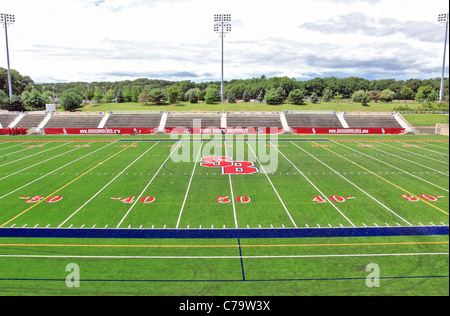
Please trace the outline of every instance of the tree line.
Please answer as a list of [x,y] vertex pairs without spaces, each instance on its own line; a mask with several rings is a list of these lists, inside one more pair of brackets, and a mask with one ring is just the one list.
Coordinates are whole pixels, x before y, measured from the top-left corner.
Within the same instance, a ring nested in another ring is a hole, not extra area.
[[[73,110],[79,107],[82,102],[134,102],[159,104],[183,102],[195,103],[200,101],[208,103],[221,102],[220,82],[206,82],[196,83],[189,80],[175,82],[164,80],[140,78],[133,81],[129,80],[113,82],[80,82],[36,84],[29,76],[22,76],[18,71],[12,70],[13,91],[14,95],[10,101],[7,95],[8,87],[6,70],[0,67],[0,104],[2,108],[13,111],[28,110],[41,110],[45,108],[45,104],[60,101],[63,108],[67,110]],[[286,77],[276,77],[268,78],[263,75],[257,78],[232,80],[225,83],[225,97],[227,102],[232,103],[242,100],[246,102],[253,100],[270,104],[280,104],[286,102],[294,104],[305,104],[306,100],[315,103],[322,101],[329,102],[335,100],[349,99],[367,106],[369,102],[390,102],[394,100],[415,100],[421,102],[438,100],[440,85],[440,78],[435,78],[423,80],[419,79],[398,80],[392,79],[370,80],[357,77],[340,78],[334,77],[318,78],[302,81]],[[449,79],[445,78],[445,101],[449,99]]]

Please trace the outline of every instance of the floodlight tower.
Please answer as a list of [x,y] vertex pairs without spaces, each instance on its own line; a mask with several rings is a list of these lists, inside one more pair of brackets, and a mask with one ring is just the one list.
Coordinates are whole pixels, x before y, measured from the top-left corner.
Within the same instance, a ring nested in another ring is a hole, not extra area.
[[15,20],[15,15],[14,15],[2,13],[0,15],[0,23],[2,23],[4,28],[5,28],[6,50],[7,54],[8,77],[9,87],[9,97],[11,100],[12,96],[12,85],[11,76],[10,65],[9,54],[8,39],[8,35],[7,31],[8,25],[14,24]]
[[224,102],[224,40],[225,34],[230,33],[231,31],[231,14],[215,14],[214,17],[214,30],[215,32],[220,34],[222,47],[222,59],[221,68],[222,72],[221,89],[221,102]]
[[438,22],[445,26],[445,33],[444,52],[443,61],[442,72],[441,83],[439,99],[441,103],[443,101],[444,91],[444,80],[445,68],[446,50],[448,33],[449,21],[449,13],[445,13],[447,14],[439,14],[438,17]]

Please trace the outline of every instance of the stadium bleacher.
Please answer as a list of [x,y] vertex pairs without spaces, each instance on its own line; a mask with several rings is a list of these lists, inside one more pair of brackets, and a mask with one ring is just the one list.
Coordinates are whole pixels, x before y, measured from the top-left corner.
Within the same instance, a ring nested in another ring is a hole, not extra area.
[[388,115],[344,115],[344,118],[350,128],[403,128],[398,122],[394,116]]
[[46,116],[46,114],[27,114],[18,122],[19,123],[15,126],[20,128],[20,127],[29,129],[33,128],[38,127],[41,122],[43,121]]
[[66,115],[52,115],[50,119],[45,126],[45,128],[97,128],[99,125],[104,115]]
[[0,124],[2,128],[6,128],[16,119],[18,115],[16,114],[0,114]]
[[279,128],[283,127],[279,114],[264,114],[259,113],[255,114],[227,114],[227,127],[279,127]]
[[285,114],[287,122],[290,127],[311,127],[315,128],[322,127],[338,128],[342,128],[343,126],[336,114],[307,114],[304,113],[300,114]]
[[205,114],[201,115],[185,114],[169,114],[167,118],[166,124],[165,126],[169,128],[180,127],[194,127],[194,121],[199,122],[201,126],[196,127],[221,127],[221,114]]
[[153,128],[158,127],[161,121],[162,114],[111,114],[106,122],[105,127],[116,128],[124,128],[128,127],[135,128]]

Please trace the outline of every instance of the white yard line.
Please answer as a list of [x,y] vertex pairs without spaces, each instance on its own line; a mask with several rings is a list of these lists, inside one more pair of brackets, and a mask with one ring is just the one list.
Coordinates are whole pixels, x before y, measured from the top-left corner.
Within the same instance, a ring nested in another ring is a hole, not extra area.
[[426,142],[414,141],[414,143],[418,143],[421,144],[425,143],[427,146],[431,146],[442,149],[449,151],[450,148],[446,146],[447,147],[441,147],[443,146],[435,145],[437,144],[430,141]]
[[11,155],[24,151],[32,149],[33,148],[27,148],[14,152],[2,155],[3,156],[7,156]]
[[291,215],[285,204],[279,194],[269,177],[264,167],[261,163],[254,151],[252,147],[250,145],[248,141],[247,143],[248,147],[249,147],[259,164],[265,175],[281,203],[286,212],[294,226],[296,228],[298,227]]
[[[58,155],[37,163],[33,165],[27,167],[16,172],[10,174],[4,177],[0,178],[0,181],[5,179],[9,177],[24,171],[30,168],[34,167],[38,165],[46,162],[64,155],[68,154],[73,151],[80,149],[81,148],[76,148]],[[87,143],[90,144],[92,143]]]
[[78,161],[95,153],[103,149],[116,143],[117,142],[111,142],[111,143],[96,150],[83,156],[64,165],[40,177],[16,189],[0,197],[0,200],[30,185],[64,168]]
[[124,169],[101,189],[94,195],[85,203],[68,217],[68,218],[61,223],[58,227],[59,228],[63,225],[68,221],[76,214],[81,210],[96,197],[105,189],[119,177],[127,170],[132,166],[145,155],[159,143],[160,142],[157,142],[151,147],[147,150],[129,165]]
[[25,144],[26,143],[18,143],[20,144],[15,144],[15,145],[3,148],[0,148],[0,151],[3,150],[9,149],[15,147]]
[[302,148],[300,147],[296,144],[292,142],[290,142],[294,145],[313,158],[331,170],[337,175],[339,176],[359,190],[376,202],[394,215],[396,216],[406,223],[411,226],[413,226],[412,224],[395,212],[368,193],[355,184],[338,172],[322,161]]
[[[271,143],[271,144],[297,171],[314,187],[330,204],[354,227],[356,227],[356,226],[340,209],[323,193],[307,176],[294,164],[276,147]],[[293,143],[294,145],[298,147],[297,145]]]
[[188,186],[186,194],[182,205],[176,227],[178,230],[181,219],[181,218],[187,199],[190,189],[191,184],[193,179],[194,173],[196,169],[199,159],[203,145],[203,141],[202,140],[199,150],[194,166],[191,176]]
[[363,155],[367,157],[377,161],[386,165],[390,167],[398,170],[413,177],[418,179],[431,185],[447,192],[449,192],[449,190],[441,187],[437,185],[419,177],[404,170],[394,166],[390,164],[378,159],[366,154],[347,146],[343,145],[338,142],[331,140],[334,144],[339,144],[339,145],[358,153],[358,154]]
[[51,150],[53,150],[60,147],[64,146],[71,143],[72,142],[67,142],[62,145],[58,146],[48,149],[45,150],[28,156],[18,159],[16,159],[10,162],[0,165],[0,167],[2,167],[6,165],[20,161],[24,159],[25,159],[41,154]]
[[[445,153],[440,152],[425,148],[421,147],[414,147],[416,148],[427,151],[435,153],[442,155]],[[406,145],[406,144],[402,142],[398,142],[401,144]]]
[[66,259],[70,258],[83,259],[242,259],[268,259],[275,258],[273,259],[282,258],[336,258],[359,257],[386,257],[409,256],[448,256],[449,252],[438,252],[436,253],[402,253],[380,254],[349,254],[327,255],[289,255],[267,256],[124,256],[112,256],[90,255],[82,256],[84,255],[0,255],[0,258],[62,258]]
[[[238,228],[237,214],[236,211],[234,196],[233,188],[232,183],[231,175],[229,175],[229,181],[231,194],[232,200],[233,214],[234,212],[235,227]],[[228,156],[226,140],[224,141],[225,147],[225,155]]]
[[[393,146],[391,146],[385,143],[386,142],[380,143],[382,142],[376,142],[378,143],[386,146],[392,148],[409,153],[410,154],[416,155],[427,159],[431,160],[448,165],[449,164],[443,161],[439,160],[426,156],[413,152],[410,151],[406,149],[400,148]],[[444,155],[443,153],[440,154]]]
[[[449,176],[449,174],[447,173],[442,172],[429,167],[411,160],[396,155],[382,150],[375,147],[366,147],[368,148],[382,152],[389,155],[400,159],[417,165],[423,168],[425,168],[444,175]],[[357,142],[354,143],[362,144],[363,143]]]
[[133,209],[137,203],[141,198],[145,192],[154,180],[166,163],[170,158],[173,154],[178,148],[181,143],[181,141],[179,141],[175,147],[173,149],[169,155],[157,171],[152,178],[145,187],[142,191],[138,198],[135,201],[123,217],[116,227],[117,228],[121,227],[120,226],[129,214]]

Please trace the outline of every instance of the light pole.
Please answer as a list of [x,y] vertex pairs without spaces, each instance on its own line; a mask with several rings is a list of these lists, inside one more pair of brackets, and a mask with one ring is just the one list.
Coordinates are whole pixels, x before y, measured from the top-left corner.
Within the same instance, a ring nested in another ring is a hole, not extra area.
[[445,68],[446,50],[448,33],[449,19],[449,13],[445,13],[447,14],[439,14],[438,17],[438,22],[445,26],[445,35],[444,50],[443,63],[442,70],[441,85],[440,90],[439,101],[441,102],[443,101],[444,91],[444,82]]
[[221,82],[221,102],[224,102],[224,38],[226,33],[230,33],[231,31],[231,14],[215,14],[214,17],[214,30],[215,32],[220,34],[221,38],[222,50],[222,56],[221,69],[222,73]]
[[12,97],[12,84],[11,77],[10,64],[9,55],[8,38],[7,27],[15,22],[15,15],[14,15],[2,13],[0,15],[0,23],[2,23],[4,28],[5,28],[6,50],[7,54],[8,77],[9,87],[9,94],[10,100]]

